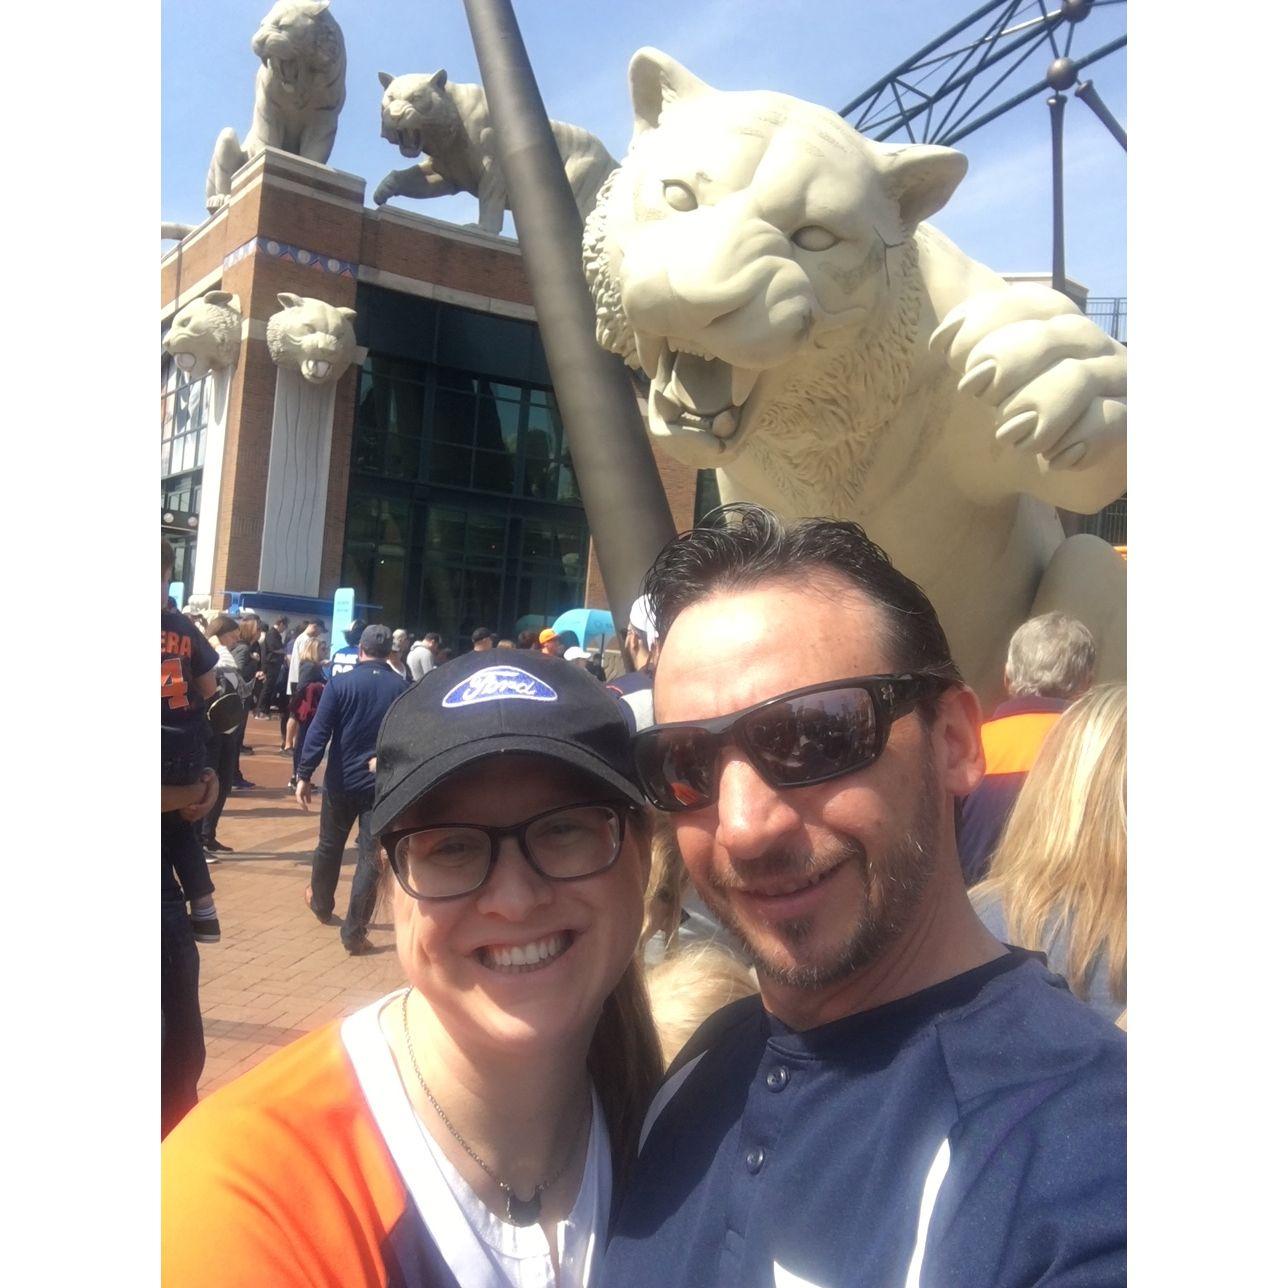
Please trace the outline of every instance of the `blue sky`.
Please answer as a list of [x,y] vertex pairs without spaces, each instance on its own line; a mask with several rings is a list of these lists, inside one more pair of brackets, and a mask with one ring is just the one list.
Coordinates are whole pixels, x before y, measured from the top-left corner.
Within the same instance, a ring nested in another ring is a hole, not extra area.
[[[515,0],[515,8],[549,115],[590,128],[619,157],[629,144],[631,117],[624,73],[632,52],[648,44],[664,49],[718,89],[769,88],[838,108],[978,5],[974,0],[660,0],[645,4],[588,3],[584,0]],[[222,0],[216,5],[185,0],[162,0],[162,218],[198,223],[204,215],[204,181],[215,137],[227,125],[244,134],[249,125],[256,63],[249,40],[272,0]],[[453,81],[480,80],[463,6],[455,0],[333,0],[332,10],[344,31],[348,57],[347,95],[331,165],[366,178],[369,195],[385,172],[408,164],[379,135],[379,73],[427,72],[444,66]],[[1050,147],[1047,109],[1040,95],[962,141],[971,169],[949,205],[931,221],[972,255],[1000,271],[1049,271],[1051,255]],[[1085,106],[1070,95],[1065,117],[1066,270],[1096,295],[1126,294],[1126,156]],[[1126,51],[1102,60],[1087,72],[1114,115],[1126,126]],[[1124,7],[1116,6],[1077,33],[1073,53],[1088,52],[1122,31]],[[460,197],[418,202],[397,198],[395,203],[438,218],[467,221],[476,217],[473,198]],[[1007,84],[1007,96],[1036,81],[1040,62]]]

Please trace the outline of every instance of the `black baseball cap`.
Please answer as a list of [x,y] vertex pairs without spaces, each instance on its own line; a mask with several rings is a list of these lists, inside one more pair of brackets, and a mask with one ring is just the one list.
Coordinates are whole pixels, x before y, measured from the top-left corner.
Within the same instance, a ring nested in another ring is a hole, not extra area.
[[467,765],[502,754],[524,752],[549,757],[583,771],[640,808],[647,804],[636,781],[629,731],[614,696],[586,671],[537,652],[524,653],[521,665],[497,663],[495,652],[469,653],[432,671],[393,702],[384,719],[378,741],[375,799],[370,828],[377,834],[389,828],[396,818],[454,772]]
[[373,659],[381,659],[388,658],[392,650],[393,640],[393,632],[389,627],[381,624],[372,624],[363,629],[360,636],[358,646],[361,652]]

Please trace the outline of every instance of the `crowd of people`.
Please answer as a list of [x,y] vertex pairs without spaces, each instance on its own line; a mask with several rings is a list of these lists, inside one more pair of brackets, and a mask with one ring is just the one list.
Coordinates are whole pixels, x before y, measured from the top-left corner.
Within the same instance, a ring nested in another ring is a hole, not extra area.
[[[163,608],[163,1250],[166,1282],[510,1284],[1115,1284],[1125,1282],[1126,686],[1095,684],[1095,643],[1080,622],[1048,613],[1017,630],[1006,662],[1005,699],[987,721],[957,669],[932,604],[854,524],[822,518],[785,525],[765,509],[737,505],[660,553],[606,660],[550,628],[505,639],[481,625],[455,658],[440,637],[355,621],[329,656],[322,624],[216,617],[200,624]],[[195,1106],[200,1040],[194,938],[219,936],[209,872],[220,809],[239,782],[246,719],[277,713],[299,806],[311,809],[325,759],[307,911],[331,925],[342,854],[356,824],[359,859],[339,939],[348,954],[364,954],[376,905],[389,905],[404,987],[302,1039]]]

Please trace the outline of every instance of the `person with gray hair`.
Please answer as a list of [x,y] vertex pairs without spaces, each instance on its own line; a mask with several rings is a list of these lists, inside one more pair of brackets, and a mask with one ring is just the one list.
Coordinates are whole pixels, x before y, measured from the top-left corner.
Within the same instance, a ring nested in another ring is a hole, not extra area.
[[1072,701],[1090,688],[1094,677],[1097,658],[1095,642],[1090,630],[1082,623],[1059,612],[1050,612],[1026,621],[1016,630],[1009,644],[1004,677],[1008,698],[1018,698],[1026,696],[1060,698]]
[[958,850],[968,888],[984,879],[1020,790],[1048,733],[1065,709],[1094,683],[1097,656],[1094,638],[1084,623],[1058,612],[1050,612],[1025,621],[1010,638],[1004,676],[1007,697],[981,729],[986,762],[985,778],[962,804],[958,830]]

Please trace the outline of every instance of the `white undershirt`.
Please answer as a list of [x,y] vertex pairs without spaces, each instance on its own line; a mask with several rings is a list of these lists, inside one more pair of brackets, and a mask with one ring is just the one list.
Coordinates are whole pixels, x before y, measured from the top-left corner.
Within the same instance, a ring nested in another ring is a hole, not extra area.
[[401,994],[401,989],[345,1019],[340,1036],[381,1135],[436,1246],[463,1288],[557,1288],[588,1288],[602,1261],[611,1199],[612,1167],[607,1127],[597,1094],[592,1087],[593,1116],[581,1186],[571,1213],[557,1224],[558,1276],[542,1226],[512,1226],[491,1212],[460,1174],[414,1112],[378,1019],[382,1007]]

